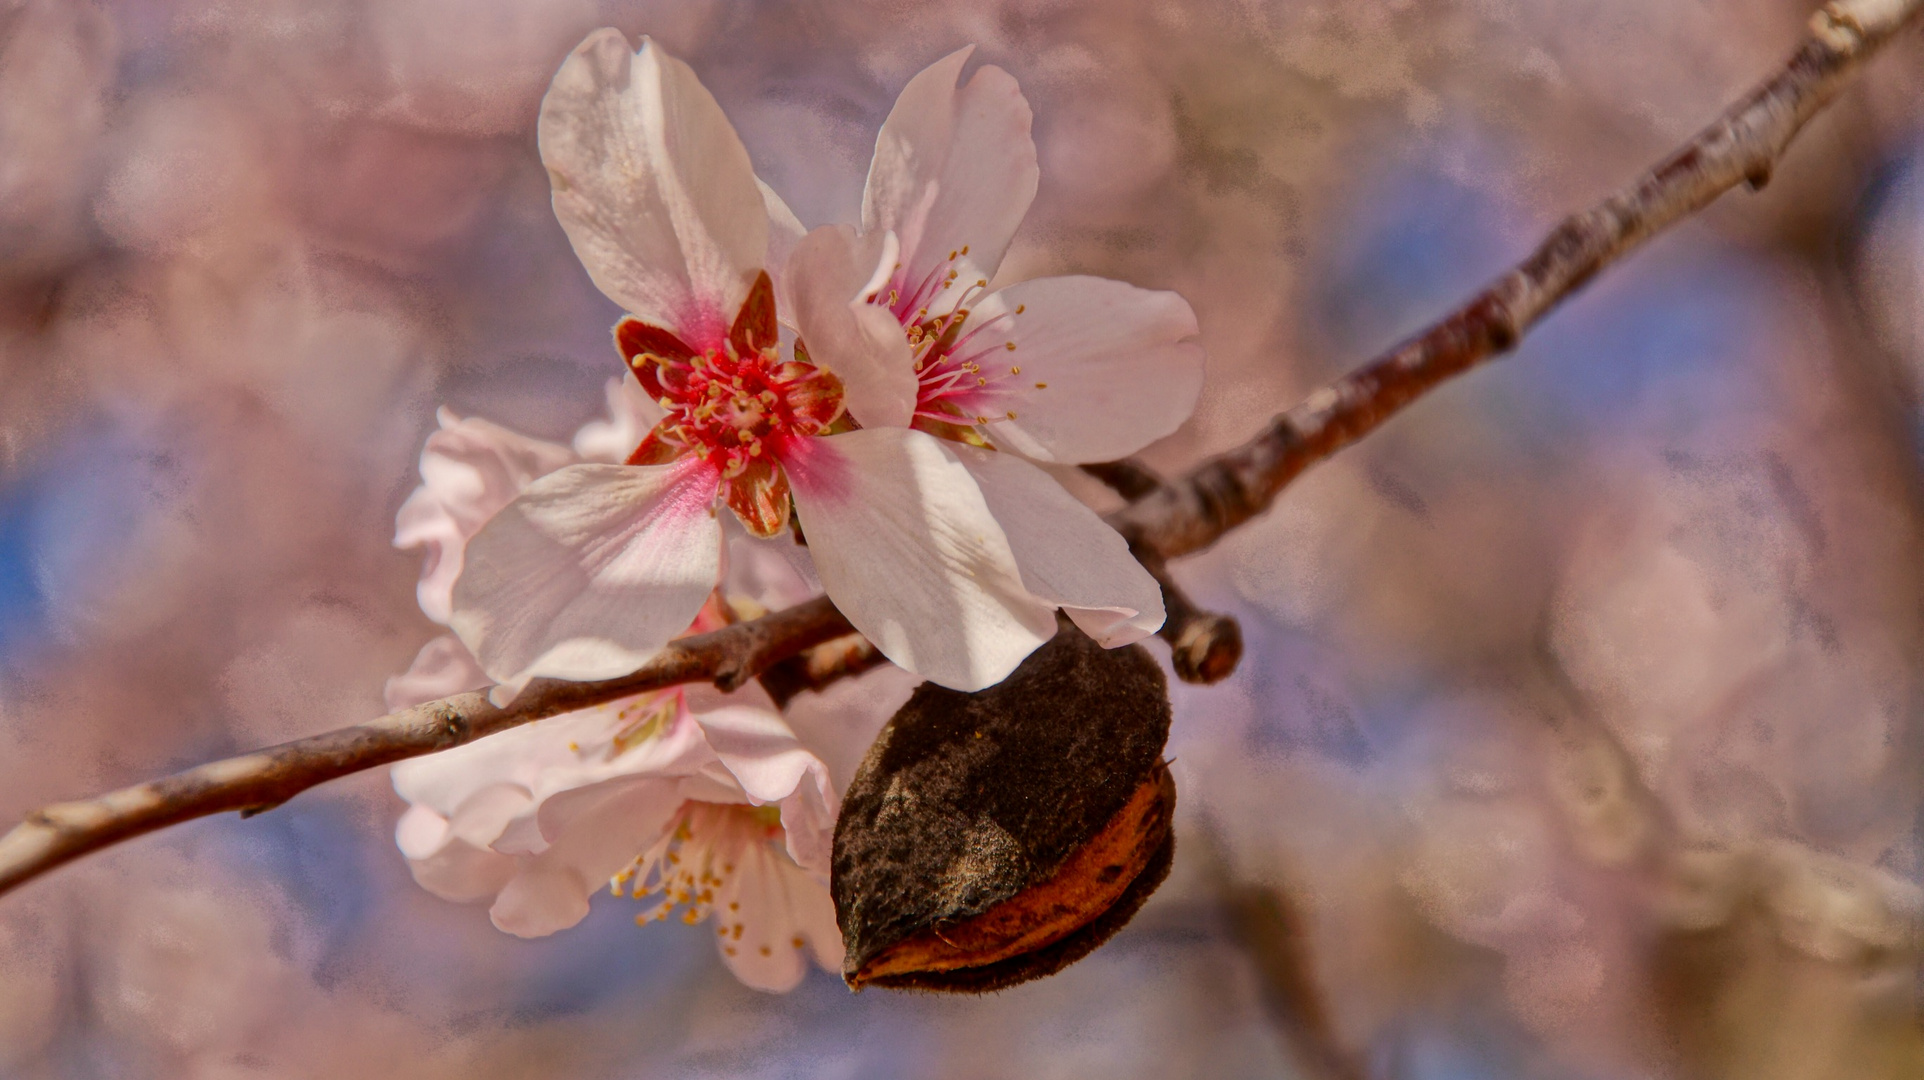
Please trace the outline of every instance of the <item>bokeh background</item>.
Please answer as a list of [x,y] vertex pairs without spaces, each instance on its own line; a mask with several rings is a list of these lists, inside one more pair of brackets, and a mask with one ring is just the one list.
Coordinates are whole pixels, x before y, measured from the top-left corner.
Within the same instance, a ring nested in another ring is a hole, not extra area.
[[[1179,691],[1171,753],[1182,796],[1177,873],[1122,936],[1061,976],[979,1000],[848,991],[821,971],[780,998],[745,990],[720,967],[705,927],[632,926],[633,908],[607,900],[575,931],[523,942],[416,888],[390,839],[398,804],[382,773],[342,781],[257,818],[200,821],[71,866],[0,901],[0,1077],[738,1077],[1871,1078],[1924,1076],[1920,1002],[1924,603],[1917,383],[1924,364],[1924,42],[1912,33],[1809,130],[1765,192],[1731,196],[1595,286],[1504,361],[1448,387],[1292,487],[1272,512],[1176,570],[1200,600],[1241,617],[1250,648],[1231,681]],[[1265,417],[1437,315],[1518,256],[1554,221],[1628,179],[1782,60],[1813,5],[1807,0],[199,0],[0,0],[0,816],[379,714],[382,685],[434,631],[412,602],[418,557],[387,545],[437,403],[560,441],[600,408],[616,310],[589,285],[552,216],[532,134],[537,101],[560,57],[595,26],[650,34],[691,62],[737,123],[759,170],[810,225],[854,218],[873,133],[908,76],[963,43],[1015,74],[1036,108],[1042,189],[1004,275],[1091,272],[1181,291],[1199,311],[1211,372],[1200,413],[1148,457],[1171,472],[1250,436]]]

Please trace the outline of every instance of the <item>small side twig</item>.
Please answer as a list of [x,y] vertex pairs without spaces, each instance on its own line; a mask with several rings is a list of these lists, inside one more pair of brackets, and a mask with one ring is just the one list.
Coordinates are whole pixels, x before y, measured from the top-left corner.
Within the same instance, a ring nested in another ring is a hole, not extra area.
[[1109,487],[1126,500],[1132,502],[1160,490],[1164,484],[1163,478],[1134,458],[1080,465],[1081,470]]
[[819,691],[841,679],[857,676],[889,661],[861,634],[852,634],[829,641],[772,665],[762,672],[759,679],[778,707],[784,707],[803,691]]
[[[1239,664],[1243,647],[1240,625],[1233,617],[1201,609],[1177,585],[1168,568],[1166,559],[1158,552],[1140,543],[1132,543],[1131,552],[1161,585],[1166,618],[1158,633],[1172,649],[1172,666],[1180,679],[1193,684],[1212,684],[1226,678]],[[1132,502],[1164,489],[1163,478],[1138,461],[1132,458],[1080,466],[1082,470]]]
[[1243,640],[1239,624],[1234,617],[1202,609],[1183,592],[1170,575],[1166,562],[1158,553],[1137,549],[1137,559],[1161,584],[1165,610],[1165,622],[1157,633],[1170,645],[1173,670],[1182,681],[1194,684],[1214,684],[1229,676],[1239,664],[1243,650]]
[[[1720,119],[1621,192],[1559,226],[1528,258],[1443,320],[1391,352],[1319,390],[1244,446],[1210,460],[1173,483],[1161,483],[1106,519],[1142,554],[1168,560],[1203,549],[1262,510],[1304,469],[1367,433],[1440,383],[1508,350],[1551,309],[1653,236],[1742,182],[1760,187],[1799,129],[1847,83],[1866,59],[1924,10],[1924,0],[1833,0],[1811,19],[1810,33],[1783,70],[1731,107]],[[598,683],[537,683],[506,709],[496,709],[477,691],[391,714],[377,721],[217,762],[99,797],[35,810],[0,840],[0,894],[81,855],[153,830],[215,813],[272,807],[317,784],[398,760],[455,746],[511,726],[652,689],[704,680],[729,690],[803,650],[853,631],[825,597],[671,645],[634,675]]]

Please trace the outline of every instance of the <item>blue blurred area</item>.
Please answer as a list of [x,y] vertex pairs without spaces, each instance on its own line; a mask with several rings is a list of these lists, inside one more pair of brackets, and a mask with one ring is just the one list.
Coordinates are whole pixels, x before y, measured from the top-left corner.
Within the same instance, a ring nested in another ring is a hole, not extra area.
[[[1544,319],[1510,359],[1502,361],[1500,382],[1478,372],[1467,376],[1501,412],[1495,419],[1506,432],[1534,442],[1593,433],[1596,425],[1618,425],[1681,376],[1714,372],[1721,384],[1717,400],[1684,400],[1679,409],[1715,414],[1743,401],[1749,354],[1770,344],[1758,339],[1783,318],[1770,289],[1770,271],[1755,253],[1712,240],[1704,228],[1688,224],[1608,273]],[[1462,302],[1517,261],[1573,205],[1545,212],[1508,205],[1499,197],[1505,172],[1514,171],[1513,157],[1493,141],[1469,133],[1436,140],[1415,160],[1395,163],[1357,185],[1353,204],[1358,212],[1317,277],[1309,309],[1337,361],[1347,368],[1380,353]],[[1472,187],[1444,163],[1468,160],[1499,182]]]
[[38,499],[33,481],[13,482],[0,491],[0,664],[11,659],[20,644],[35,637],[44,623],[46,603],[34,570],[34,549],[31,524]]
[[144,515],[178,485],[179,458],[142,446],[122,429],[97,416],[74,421],[29,467],[0,481],[0,663],[16,660],[32,647],[46,642],[55,628],[61,603],[79,598],[112,572],[121,550]]

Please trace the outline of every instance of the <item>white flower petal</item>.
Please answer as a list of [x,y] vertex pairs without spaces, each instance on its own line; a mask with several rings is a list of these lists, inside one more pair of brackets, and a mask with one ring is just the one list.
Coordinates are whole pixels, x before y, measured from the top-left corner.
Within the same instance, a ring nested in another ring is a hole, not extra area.
[[585,793],[594,803],[573,816],[571,824],[542,854],[518,858],[517,873],[501,890],[489,914],[500,930],[524,937],[542,936],[575,925],[587,914],[589,895],[601,888],[658,837],[684,799],[675,785],[635,780],[624,783],[601,785]]
[[640,319],[670,330],[699,350],[719,346],[763,263],[768,247],[768,214],[746,150],[720,107],[689,67],[646,38],[634,54],[620,30],[604,29],[591,34],[563,61],[542,103],[539,121],[539,150],[551,176],[555,212],[590,277],[605,294]]
[[770,709],[739,706],[703,710],[697,718],[711,747],[745,795],[757,805],[780,804],[789,855],[798,864],[825,877],[828,872],[834,822],[840,803],[824,763],[802,744],[780,715]]
[[1023,583],[1039,600],[1062,608],[1085,633],[1106,647],[1115,647],[1143,639],[1160,628],[1165,618],[1160,585],[1129,552],[1124,538],[1038,467],[1013,455],[966,446],[952,448],[975,478],[988,507],[1002,525],[1021,572]]
[[862,222],[865,234],[893,230],[902,238],[902,278],[912,289],[931,273],[946,272],[949,253],[955,252],[956,286],[934,292],[939,301],[927,305],[933,314],[947,312],[965,288],[979,280],[992,279],[1012,238],[1035,195],[1039,175],[1029,107],[1013,77],[993,65],[980,68],[961,89],[955,85],[973,47],[954,52],[917,75],[906,85],[880,132],[865,191]]
[[446,846],[453,838],[453,833],[446,818],[427,806],[412,805],[401,816],[396,825],[396,845],[405,857],[412,860],[429,858]]
[[860,236],[846,225],[814,229],[799,243],[789,262],[788,284],[792,314],[811,361],[835,373],[843,383],[848,411],[865,427],[907,427],[914,411],[918,389],[912,354],[900,321],[884,306],[868,303],[866,297],[886,282],[885,273],[895,263],[893,233]]
[[702,460],[691,459],[674,465],[643,467],[586,464],[567,467],[534,483],[470,540],[466,569],[455,588],[451,625],[496,681],[518,689],[534,676],[584,680],[610,678],[633,670],[691,623],[719,577],[721,532],[712,512],[718,474]]
[[420,651],[407,672],[387,680],[384,691],[386,707],[394,711],[487,686],[491,682],[470,651],[451,635],[443,635],[428,642]]
[[481,419],[462,419],[443,407],[437,414],[440,428],[428,436],[420,460],[422,483],[398,510],[394,543],[397,548],[425,547],[426,555],[417,593],[420,605],[429,618],[445,624],[450,614],[450,591],[462,571],[466,541],[533,480],[577,460],[568,448],[525,436]]
[[756,842],[741,853],[738,870],[721,892],[721,911],[731,903],[740,905],[730,918],[743,926],[743,935],[717,939],[726,965],[746,986],[769,992],[787,992],[799,984],[806,970],[806,949],[811,946],[818,957],[833,956],[839,970],[841,941],[833,916],[833,905],[827,886],[766,843]]
[[1035,599],[1022,585],[1008,542],[969,472],[947,444],[921,432],[897,428],[876,428],[809,440],[784,459],[805,536],[827,592],[855,626],[895,663],[942,685],[967,692],[999,682],[1056,630],[1052,607]]
[[417,883],[433,895],[456,903],[466,903],[494,896],[514,875],[516,866],[513,858],[453,840],[427,857],[409,859],[410,870]]
[[646,435],[666,413],[650,397],[631,372],[607,381],[604,388],[608,418],[590,421],[578,430],[573,440],[574,452],[584,461],[617,464],[624,463]]
[[977,302],[968,325],[984,327],[976,342],[990,351],[978,362],[996,376],[983,388],[956,400],[965,412],[990,417],[989,434],[997,444],[1041,461],[1076,463],[1115,460],[1174,432],[1193,411],[1204,381],[1202,347],[1190,340],[1199,331],[1191,306],[1174,292],[1145,290],[1119,281],[1085,276],[1043,278],[1019,283]]
[[801,603],[822,593],[807,548],[784,536],[764,540],[747,534],[732,514],[720,519],[728,535],[723,589],[728,597],[748,600],[767,610],[777,610]]

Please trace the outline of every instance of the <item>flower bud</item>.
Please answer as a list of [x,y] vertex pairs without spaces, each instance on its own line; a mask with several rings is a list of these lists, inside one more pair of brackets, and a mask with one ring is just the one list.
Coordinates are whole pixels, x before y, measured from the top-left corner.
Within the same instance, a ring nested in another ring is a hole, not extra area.
[[924,683],[877,737],[848,789],[835,832],[831,888],[845,947],[844,979],[857,991],[867,985],[985,993],[1053,973],[1090,952],[1126,923],[1167,874],[1173,857],[1174,784],[1161,758],[1171,716],[1165,680],[1156,662],[1139,646],[1105,650],[1068,622],[1001,684],[971,695]]

